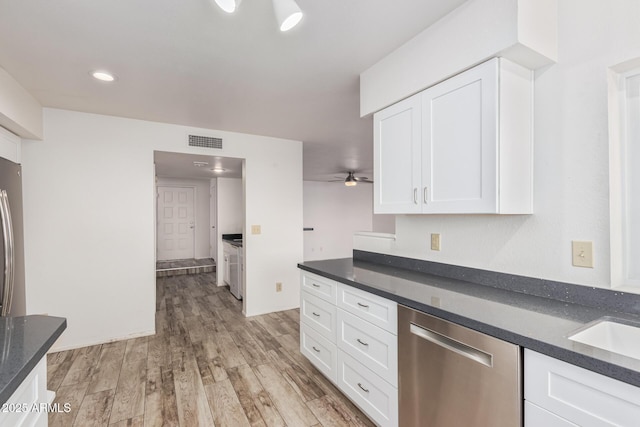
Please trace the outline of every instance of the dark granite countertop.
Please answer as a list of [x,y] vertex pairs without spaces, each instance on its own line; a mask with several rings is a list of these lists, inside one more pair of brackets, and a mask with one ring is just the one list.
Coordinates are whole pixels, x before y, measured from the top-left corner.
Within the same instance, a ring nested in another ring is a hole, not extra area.
[[67,327],[66,318],[33,315],[20,317],[0,317],[0,343],[1,347],[0,360],[0,404],[6,402],[13,393],[44,356],[56,340]]
[[223,234],[222,237],[223,242],[225,242],[233,246],[238,247],[242,247],[243,245],[243,235],[241,234]]
[[637,314],[620,312],[517,292],[380,264],[346,258],[333,260],[307,262],[297,265],[302,269],[370,292],[404,305],[521,346],[627,383],[640,387],[640,360],[635,359],[572,341],[567,338],[575,330],[606,315],[628,322],[640,324],[640,318]]

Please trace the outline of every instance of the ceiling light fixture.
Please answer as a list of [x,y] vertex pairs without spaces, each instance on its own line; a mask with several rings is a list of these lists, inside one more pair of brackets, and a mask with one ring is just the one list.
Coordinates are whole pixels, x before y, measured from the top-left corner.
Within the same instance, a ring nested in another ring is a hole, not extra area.
[[215,0],[216,4],[224,11],[228,13],[232,13],[236,11],[240,4],[242,0]]
[[216,167],[210,170],[214,172],[215,173],[221,173],[225,171],[226,170],[220,167]]
[[355,177],[354,176],[353,172],[349,172],[347,177],[345,180],[345,186],[355,186],[357,185],[357,181]]
[[[279,27],[280,31],[284,32],[289,30],[296,26],[300,22],[303,17],[303,13],[295,1],[296,0],[272,0],[275,14]],[[215,0],[216,4],[224,11],[228,13],[232,13],[236,11],[242,0]]]
[[274,11],[279,25],[279,29],[283,32],[290,30],[294,27],[301,21],[303,14],[301,10],[295,1],[296,0],[273,0]]
[[112,82],[116,80],[116,76],[109,72],[100,70],[98,70],[90,72],[90,75],[96,79],[105,82]]
[[196,167],[204,167],[209,165],[209,163],[208,162],[200,161],[194,161],[193,164]]

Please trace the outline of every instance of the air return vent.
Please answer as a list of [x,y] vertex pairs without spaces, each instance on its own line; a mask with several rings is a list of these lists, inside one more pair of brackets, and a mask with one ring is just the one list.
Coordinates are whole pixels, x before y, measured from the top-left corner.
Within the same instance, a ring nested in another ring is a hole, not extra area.
[[198,147],[217,149],[222,149],[222,139],[220,138],[201,136],[193,135],[189,135],[189,146]]

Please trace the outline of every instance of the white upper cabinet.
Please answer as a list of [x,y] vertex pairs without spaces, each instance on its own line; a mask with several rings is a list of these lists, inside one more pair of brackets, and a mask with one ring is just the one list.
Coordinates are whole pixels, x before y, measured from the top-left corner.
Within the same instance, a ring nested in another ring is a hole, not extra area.
[[532,83],[530,71],[506,60],[495,58],[447,80],[375,114],[374,121],[374,213],[437,213],[532,214],[532,144],[531,125],[532,103]]
[[422,157],[422,183],[423,201],[422,212],[429,213],[488,212],[496,212],[497,170],[496,130],[497,126],[497,80],[496,63],[492,62],[465,72],[429,89],[422,94],[422,143],[424,150]]
[[374,122],[374,188],[376,213],[421,213],[418,190],[421,180],[421,98],[418,94],[389,107],[375,115]]

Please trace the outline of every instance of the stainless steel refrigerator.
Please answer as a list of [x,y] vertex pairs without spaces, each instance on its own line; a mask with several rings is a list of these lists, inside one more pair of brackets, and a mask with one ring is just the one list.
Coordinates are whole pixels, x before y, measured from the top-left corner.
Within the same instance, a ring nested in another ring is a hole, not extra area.
[[2,316],[21,316],[26,314],[25,289],[24,252],[21,166],[6,159],[0,157],[0,306],[0,312]]

